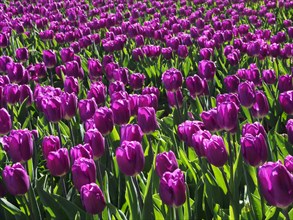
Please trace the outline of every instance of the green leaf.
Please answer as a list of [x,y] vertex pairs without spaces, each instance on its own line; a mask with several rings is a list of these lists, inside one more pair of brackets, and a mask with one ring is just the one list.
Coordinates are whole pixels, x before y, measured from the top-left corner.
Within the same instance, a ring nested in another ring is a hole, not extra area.
[[154,171],[153,167],[152,167],[148,174],[148,176],[146,188],[144,192],[144,205],[142,215],[142,219],[154,219],[153,201],[152,197],[153,193],[153,179]]
[[24,216],[24,215],[21,211],[21,210],[11,203],[4,198],[1,198],[0,201],[1,208],[2,207],[6,210],[13,215]]

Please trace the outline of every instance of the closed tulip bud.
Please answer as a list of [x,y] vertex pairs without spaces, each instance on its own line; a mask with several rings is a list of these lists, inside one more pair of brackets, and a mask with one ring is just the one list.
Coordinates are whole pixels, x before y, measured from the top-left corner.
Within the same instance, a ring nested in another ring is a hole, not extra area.
[[182,85],[183,77],[182,78],[182,73],[178,70],[174,68],[171,68],[163,73],[162,77],[162,81],[166,89],[166,90],[171,91],[175,91],[179,89]]
[[45,136],[42,142],[42,149],[44,158],[46,159],[48,155],[51,151],[57,151],[60,147],[60,141],[58,136],[55,136],[51,135],[49,136]]
[[268,156],[267,146],[266,141],[263,135],[261,133],[255,136],[254,136],[250,134],[246,134],[245,136],[241,138],[241,150],[243,157],[247,163],[251,165],[252,166],[259,166],[261,165],[267,160]]
[[176,169],[175,171],[171,172],[165,172],[160,180],[159,189],[159,193],[160,197],[164,203],[170,206],[178,207],[184,204],[186,200],[186,188],[185,184],[184,175],[180,169]]
[[30,187],[30,182],[29,177],[26,171],[23,166],[19,163],[16,163],[11,166],[7,165],[4,169],[2,173],[3,183],[4,181],[7,190],[10,194],[14,196],[19,195],[23,195],[28,192],[28,191]]
[[246,106],[244,107],[250,108],[252,107],[255,101],[256,97],[255,91],[254,84],[251,82],[246,81],[239,84],[238,89],[238,94],[241,105]]
[[102,212],[106,206],[106,204],[103,193],[102,192],[98,185],[95,183],[89,183],[91,184],[86,184],[81,187],[80,194],[81,199],[82,203],[85,208],[86,212],[93,215],[96,214],[102,213]]
[[178,130],[177,132],[180,140],[185,141],[188,146],[192,146],[192,135],[200,130],[204,129],[204,123],[200,121],[190,121],[188,120],[178,125]]
[[284,164],[287,170],[291,173],[293,173],[293,156],[289,155],[287,155],[284,161]]
[[229,75],[224,78],[224,83],[227,90],[227,92],[232,93],[237,93],[238,87],[239,83],[240,85],[240,79],[236,76],[238,75]]
[[20,94],[19,87],[17,84],[9,84],[4,86],[4,93],[5,101],[9,104],[13,105],[17,103],[18,101],[19,103],[19,98]]
[[238,109],[237,105],[233,102],[224,102],[220,104],[219,104],[217,108],[217,123],[220,127],[220,128],[225,130],[226,131],[232,132],[237,128],[238,118]]
[[31,88],[27,85],[21,85],[19,88],[20,95],[19,98],[19,102],[22,103],[26,100],[26,105],[29,106],[32,104],[33,100],[33,94]]
[[123,82],[124,85],[127,85],[129,80],[129,73],[128,69],[123,67],[119,67],[118,69],[113,70],[113,78],[115,81],[119,81]]
[[5,108],[1,108],[0,111],[0,135],[4,135],[8,133],[12,128],[12,124],[11,117],[7,110]]
[[252,112],[253,117],[258,118],[262,118],[266,116],[268,114],[269,110],[269,106],[268,101],[264,93],[260,91],[257,91],[256,94],[256,101],[252,107],[251,110],[251,114]]
[[64,116],[64,108],[62,102],[61,97],[57,96],[52,96],[54,97],[45,97],[42,101],[42,109],[44,114],[46,118],[49,122],[53,122],[55,123],[61,121]]
[[106,87],[102,82],[97,82],[92,84],[91,85],[89,91],[88,89],[87,98],[89,99],[94,98],[97,105],[104,104],[106,97],[107,94]]
[[177,162],[176,157],[173,151],[168,151],[170,152],[165,152],[157,154],[156,159],[156,163],[155,168],[156,166],[156,171],[159,177],[161,178],[166,171],[171,172],[175,171],[178,167],[178,163]]
[[83,144],[79,144],[75,146],[70,149],[70,156],[73,163],[74,163],[74,161],[78,159],[83,157],[84,158],[92,159],[93,157],[93,153],[92,149],[90,145],[86,143],[87,144],[81,145]]
[[66,76],[64,83],[64,91],[68,93],[73,93],[78,94],[79,90],[79,86],[78,81],[77,79],[71,76]]
[[137,120],[138,124],[141,128],[144,133],[147,134],[153,132],[158,128],[158,124],[157,122],[155,109],[152,107],[139,107],[138,110]]
[[207,111],[203,111],[200,115],[204,124],[205,128],[211,132],[214,132],[220,130],[221,127],[220,126],[218,123],[217,119],[218,115],[217,108],[214,108]]
[[213,80],[214,76],[216,72],[216,66],[214,62],[209,60],[203,60],[198,63],[198,73],[201,78],[205,78],[207,80]]
[[143,133],[139,125],[135,124],[128,124],[126,125],[122,125],[121,128],[120,133],[121,131],[120,139],[121,144],[124,141],[136,141],[142,143]]
[[274,43],[270,45],[269,48],[269,52],[271,56],[276,58],[277,57],[280,55],[280,45],[276,43]]
[[118,125],[127,124],[129,120],[131,115],[130,110],[130,108],[129,101],[124,99],[119,99],[121,100],[116,100],[112,103],[111,104],[111,108],[113,113],[114,119],[114,123]]
[[73,183],[76,189],[79,191],[83,185],[96,182],[96,167],[95,162],[91,159],[80,157],[82,158],[77,159],[72,166],[71,171],[72,171],[72,175]]
[[65,63],[73,60],[74,58],[74,50],[70,47],[68,48],[62,48],[60,51],[61,59],[63,63]]
[[132,50],[132,56],[135,61],[138,61],[144,57],[144,54],[142,48],[136,48]]
[[276,162],[268,162],[263,165],[259,167],[258,173],[258,177],[261,191],[261,193],[269,204],[281,208],[286,208],[293,203],[293,190],[292,192],[293,184],[293,176],[280,161]]
[[142,95],[148,94],[152,94],[156,95],[157,99],[159,99],[160,93],[159,89],[155,87],[145,87],[142,92]]
[[0,72],[3,73],[1,72],[6,72],[7,68],[7,64],[10,63],[12,64],[13,63],[13,59],[11,57],[7,56],[3,55],[5,56],[1,56],[0,59]]
[[145,75],[144,75],[140,73],[134,73],[130,75],[130,79],[129,83],[133,90],[138,90],[142,89],[144,83],[145,77],[146,79]]
[[8,154],[11,158],[13,162],[18,162],[23,163],[27,161],[32,158],[33,150],[33,137],[31,131],[25,129],[23,130],[13,130],[11,131],[9,136],[4,137],[3,140],[4,149]]
[[188,47],[185,45],[179,45],[177,52],[178,56],[183,59],[185,59],[188,55]]
[[81,119],[84,122],[89,119],[92,118],[97,108],[97,105],[94,99],[92,98],[93,99],[88,99],[80,100],[78,104],[79,112]]
[[114,92],[125,91],[125,84],[124,86],[123,82],[119,81],[114,81],[116,82],[111,82],[108,89],[109,95],[112,96],[112,94],[116,93]]
[[6,48],[9,44],[9,36],[8,38],[7,34],[3,33],[0,33],[0,48]]
[[65,148],[61,148],[57,150],[49,152],[49,153],[46,159],[47,164],[47,168],[48,168],[52,176],[64,176],[69,171],[70,167],[70,160],[68,152],[69,151]]
[[205,139],[209,139],[213,136],[211,134],[208,130],[200,130],[198,131],[192,135],[192,147],[193,147],[195,151],[199,158],[200,157],[205,157],[206,155],[205,149],[204,142]]
[[286,128],[289,142],[292,144],[293,144],[293,119],[290,119],[287,121]]
[[135,141],[124,141],[121,145],[121,146],[116,149],[116,158],[119,168],[123,174],[127,175],[128,176],[134,176],[141,172],[143,170],[145,162],[144,154],[142,146],[139,142]]
[[88,62],[89,75],[90,79],[94,80],[94,81],[98,79],[101,75],[102,77],[102,66],[99,60],[97,59],[89,59]]
[[203,144],[205,149],[205,152],[208,162],[214,165],[214,166],[221,167],[227,162],[228,158],[228,153],[227,151],[222,137],[215,135],[214,134],[211,138],[203,140]]
[[26,61],[27,59],[28,61],[29,56],[28,49],[26,48],[20,48],[16,49],[16,59],[22,62]]
[[276,79],[276,74],[274,70],[273,69],[269,69],[267,70],[263,70],[262,73],[264,82],[270,85],[275,83]]
[[278,84],[278,88],[280,92],[280,93],[288,91],[293,89],[292,76],[293,75],[290,75],[286,74],[288,75],[283,75],[279,77]]
[[248,134],[252,134],[250,135],[255,136],[261,134],[266,138],[267,134],[263,126],[259,122],[255,122],[251,124],[248,123],[246,124],[242,127],[242,136],[246,136]]
[[139,47],[143,45],[144,45],[144,39],[143,35],[137,35],[135,38],[136,46]]
[[209,59],[213,56],[214,52],[212,48],[204,48],[200,49],[200,52],[199,52],[202,59],[207,60],[211,60]]
[[171,108],[176,107],[177,103],[179,107],[182,107],[183,101],[183,95],[181,89],[178,90],[174,92],[170,91],[165,92],[167,93],[167,97],[168,103]]
[[204,85],[203,80],[197,75],[193,75],[195,76],[188,76],[186,79],[186,86],[191,96],[191,97],[195,98],[196,96],[200,96],[204,91]]
[[293,113],[293,90],[289,90],[291,91],[284,92],[279,95],[279,102],[281,106],[284,111],[285,112],[289,115],[292,115]]
[[104,107],[102,107],[98,109],[97,110],[94,114],[94,120],[96,128],[104,135],[106,135],[110,133],[113,129],[114,125],[114,121],[113,112],[110,108]]
[[99,159],[104,153],[105,151],[105,139],[100,132],[96,129],[90,129],[86,131],[84,137],[84,142],[89,144],[90,148],[91,147],[93,154],[94,161],[95,160]]
[[55,52],[54,52],[51,50],[44,50],[43,53],[43,61],[45,64],[47,68],[54,68],[52,67],[56,66],[57,62],[56,56]]
[[168,48],[162,48],[161,51],[162,56],[167,60],[170,60],[172,57],[172,48],[170,47],[166,47]]

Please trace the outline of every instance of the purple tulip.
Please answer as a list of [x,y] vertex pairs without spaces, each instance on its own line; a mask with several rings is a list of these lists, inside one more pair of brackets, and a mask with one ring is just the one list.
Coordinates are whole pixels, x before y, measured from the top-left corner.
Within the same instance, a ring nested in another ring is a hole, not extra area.
[[3,182],[5,183],[6,188],[10,194],[14,196],[19,195],[23,195],[28,192],[28,191],[30,187],[30,182],[29,177],[26,171],[23,166],[19,163],[16,163],[11,166],[7,165],[4,169],[2,173]]
[[178,125],[178,130],[177,132],[180,140],[185,141],[188,146],[192,146],[192,135],[200,130],[204,129],[204,125],[203,122],[199,121],[190,121],[188,120]]
[[106,204],[103,193],[102,192],[98,185],[95,183],[90,183],[82,186],[80,191],[80,195],[82,203],[85,208],[86,212],[93,215],[95,214],[102,213],[102,212],[106,206]]
[[45,64],[47,68],[54,68],[52,67],[56,66],[57,62],[56,56],[55,52],[54,52],[51,50],[44,50],[43,53],[43,61]]
[[239,84],[238,89],[238,94],[241,105],[242,105],[248,108],[251,108],[255,102],[256,96],[255,91],[254,84],[251,82],[246,81]]
[[209,60],[203,60],[198,63],[198,73],[201,78],[205,78],[207,80],[213,80],[214,76],[216,72],[216,66],[214,62]]
[[82,157],[78,159],[77,159],[72,166],[71,170],[72,172],[72,177],[73,183],[75,187],[78,191],[80,191],[82,186],[91,183],[95,183],[96,181],[96,166],[93,160],[86,158]]
[[110,108],[104,107],[102,107],[98,109],[97,110],[94,114],[94,120],[96,128],[104,135],[106,135],[110,133],[113,129],[114,125],[114,121],[113,112]]
[[211,134],[208,130],[200,130],[198,131],[192,135],[192,147],[193,147],[195,151],[199,158],[200,157],[205,157],[206,155],[205,149],[204,142],[205,139],[209,139],[213,136]]
[[73,93],[78,94],[79,90],[79,86],[78,81],[77,79],[71,76],[67,76],[65,77],[64,86],[64,91],[68,93]]
[[89,99],[94,98],[97,105],[99,105],[104,104],[104,103],[106,99],[107,92],[106,90],[106,86],[101,82],[98,82],[91,84],[89,91],[88,89],[87,98]]
[[293,90],[293,88],[292,75],[290,75],[286,74],[288,75],[283,75],[279,77],[278,84],[278,88],[280,92],[280,93],[285,92],[291,90]]
[[166,47],[168,48],[162,48],[161,51],[162,56],[167,60],[170,60],[172,57],[172,48],[170,47]]
[[53,96],[55,97],[45,97],[42,101],[42,109],[44,114],[46,118],[49,122],[53,122],[55,123],[61,121],[64,116],[64,108],[61,97],[57,96]]
[[13,162],[18,162],[23,163],[27,161],[31,158],[32,158],[33,152],[33,137],[31,131],[25,129],[23,130],[13,130],[11,131],[9,136],[5,136],[3,139],[3,145],[4,149],[8,154],[11,158]]
[[279,161],[277,162],[268,162],[263,165],[259,167],[258,173],[258,177],[262,194],[268,203],[271,205],[282,208],[286,208],[293,203],[293,175],[289,173],[285,166]]
[[82,158],[92,159],[93,157],[93,151],[90,145],[86,143],[87,144],[81,145],[83,144],[79,144],[75,146],[70,149],[70,156],[73,163],[74,163],[74,161],[78,159],[84,157]]
[[217,108],[213,108],[207,111],[203,111],[200,115],[204,124],[205,128],[211,132],[214,132],[220,130],[220,125],[219,125],[217,120],[218,114]]
[[276,74],[274,70],[273,69],[269,69],[267,70],[263,70],[262,73],[264,82],[270,85],[275,83],[276,79]]
[[242,131],[242,136],[246,136],[248,134],[252,134],[250,135],[255,136],[261,134],[262,134],[264,138],[265,136],[266,138],[267,134],[263,126],[259,122],[255,122],[251,124],[248,123],[244,125],[243,124]]
[[204,90],[204,85],[203,80],[197,75],[193,75],[195,76],[188,76],[186,79],[186,86],[191,96],[191,97],[196,98],[194,97],[199,96],[203,94]]
[[163,73],[162,77],[162,81],[166,89],[166,90],[171,91],[175,91],[179,89],[182,85],[183,77],[182,78],[182,73],[178,70],[174,68],[171,68]]
[[293,156],[291,155],[287,155],[284,161],[284,164],[287,170],[291,173],[293,173]]
[[5,108],[1,108],[0,111],[0,135],[4,135],[8,133],[12,128],[12,124],[11,117],[7,110]]
[[293,90],[288,91],[284,92],[279,95],[279,102],[281,106],[284,111],[285,112],[289,115],[292,115],[293,113]]
[[29,56],[28,49],[26,48],[20,48],[16,49],[16,59],[22,62],[26,61],[27,59],[28,61]]
[[239,83],[240,85],[240,79],[236,76],[238,75],[229,75],[224,78],[224,83],[226,88],[229,93],[237,93],[238,87]]
[[290,119],[287,121],[286,128],[289,142],[292,144],[293,144],[293,119]]
[[143,86],[145,78],[146,78],[145,75],[144,75],[140,73],[134,73],[130,75],[130,79],[129,83],[133,90],[140,90]]
[[262,118],[266,116],[268,114],[269,110],[269,106],[267,98],[263,92],[259,91],[257,91],[256,94],[256,101],[253,105],[251,109],[251,114],[252,112],[253,117],[258,118]]
[[7,75],[12,83],[20,83],[23,79],[25,74],[25,70],[24,66],[20,63],[16,63],[10,62],[11,63],[7,63],[6,66]]
[[7,34],[3,33],[0,33],[0,48],[6,48],[9,44],[9,36],[8,38]]
[[100,132],[96,129],[90,129],[86,131],[84,135],[84,143],[88,143],[92,150],[93,154],[93,159],[96,160],[98,159],[104,154],[105,150],[105,139]]
[[219,104],[217,108],[217,123],[220,127],[220,128],[225,130],[226,131],[232,132],[237,128],[238,118],[238,109],[237,105],[233,102],[224,102],[220,104]]
[[44,158],[47,159],[48,154],[52,151],[57,151],[60,147],[60,141],[58,136],[57,136],[49,135],[51,136],[46,136],[43,138],[42,145],[42,149]]
[[178,163],[177,162],[176,157],[173,151],[168,151],[170,152],[165,152],[157,154],[156,159],[156,163],[155,168],[156,166],[156,171],[159,177],[161,178],[166,171],[171,172],[175,171],[178,167]]
[[176,107],[177,103],[179,107],[182,107],[183,101],[183,95],[181,89],[178,89],[178,90],[174,92],[170,91],[165,92],[167,93],[167,97],[168,103],[171,108]]
[[68,151],[66,148],[61,148],[55,151],[50,151],[46,159],[47,163],[47,167],[52,175],[54,176],[58,176],[60,177],[66,175],[70,168],[70,161]]
[[221,167],[227,162],[228,158],[228,153],[227,151],[222,137],[216,135],[212,135],[211,138],[204,139],[203,141],[203,145],[205,150],[205,154],[209,163],[213,164],[214,166]]
[[157,122],[155,109],[152,107],[139,107],[138,110],[137,120],[138,124],[141,128],[144,133],[147,134],[153,132],[158,128],[158,124]]
[[183,59],[185,59],[188,55],[188,47],[185,45],[179,45],[177,52],[179,57]]
[[88,62],[89,75],[90,79],[96,81],[101,75],[102,77],[102,66],[99,60],[97,59],[89,59]]
[[139,142],[135,141],[124,141],[121,145],[121,146],[116,149],[116,158],[119,168],[123,174],[127,175],[128,176],[134,176],[141,172],[144,168],[145,160],[142,146]]
[[9,104],[13,105],[17,103],[18,101],[19,103],[19,98],[20,94],[19,87],[17,84],[7,84],[9,85],[5,85],[4,90],[5,101]]
[[163,202],[169,206],[179,207],[180,206],[184,204],[186,200],[186,188],[185,184],[184,175],[180,169],[176,169],[175,171],[171,172],[165,172],[160,180],[159,189],[159,194]]
[[121,144],[124,141],[136,141],[142,143],[143,133],[139,125],[135,124],[128,124],[126,125],[122,125],[121,127],[120,134],[121,132],[120,139]]
[[74,60],[74,50],[70,47],[68,48],[62,48],[60,51],[61,59],[63,63],[64,63]]
[[74,93],[68,94],[70,93],[63,93],[61,97],[63,107],[64,111],[64,118],[65,120],[69,120],[75,116],[76,114],[78,98],[77,97]]
[[129,101],[124,99],[119,99],[121,100],[116,100],[112,103],[111,104],[111,108],[113,112],[114,119],[114,123],[118,125],[127,124],[130,118],[130,108]]
[[84,122],[89,119],[92,118],[95,113],[96,109],[97,109],[97,105],[94,99],[92,98],[93,99],[88,99],[80,100],[78,104],[79,113],[82,121]]
[[33,100],[33,94],[31,88],[27,85],[21,85],[19,88],[19,94],[20,94],[19,98],[19,102],[22,103],[26,100],[26,106],[30,106],[32,104]]

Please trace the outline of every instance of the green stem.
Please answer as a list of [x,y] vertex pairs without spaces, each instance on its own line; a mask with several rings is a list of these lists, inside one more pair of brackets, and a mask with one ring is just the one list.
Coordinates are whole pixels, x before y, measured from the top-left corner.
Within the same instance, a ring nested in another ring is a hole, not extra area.
[[71,118],[68,122],[70,130],[72,143],[74,147],[76,145],[75,142],[75,137],[73,131],[72,123],[72,119]]
[[176,91],[174,92],[173,93],[175,100],[176,108],[178,112],[179,119],[179,123],[183,122],[182,121],[182,116],[180,110],[178,99]]
[[100,166],[99,160],[96,160],[95,163],[96,163],[97,171],[98,180],[102,189],[103,192],[104,190],[103,183],[103,179]]
[[284,209],[283,208],[282,212],[286,219],[286,220],[290,220],[290,217],[288,213],[288,208]]
[[143,201],[139,187],[138,180],[137,182],[137,178],[136,176],[132,176],[131,179],[132,180],[136,190],[138,198],[140,209],[142,212],[143,208]]
[[57,130],[60,141],[60,145],[62,149],[63,146],[62,143],[61,131],[60,130],[59,122],[57,122],[56,125]]
[[65,181],[66,175],[62,176],[60,180],[62,185],[63,195],[64,193],[64,198],[68,197],[67,196],[67,193]]

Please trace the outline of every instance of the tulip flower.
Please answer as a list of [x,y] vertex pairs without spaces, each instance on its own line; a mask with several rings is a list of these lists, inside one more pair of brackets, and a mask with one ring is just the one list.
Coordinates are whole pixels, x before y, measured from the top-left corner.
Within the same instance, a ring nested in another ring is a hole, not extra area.
[[182,78],[182,73],[178,70],[174,68],[172,68],[165,71],[162,76],[162,82],[166,89],[166,90],[170,91],[174,91],[173,92],[179,89],[182,85],[183,77]]
[[130,79],[129,83],[133,90],[140,90],[143,86],[145,78],[146,78],[145,75],[144,75],[140,73],[134,73],[130,75]]
[[87,144],[81,145],[83,144],[79,144],[75,146],[70,149],[70,156],[73,163],[74,163],[74,161],[82,157],[90,159],[94,158],[93,157],[93,151],[90,145],[86,143]]
[[256,98],[255,102],[251,108],[251,112],[253,116],[253,117],[258,118],[262,118],[266,116],[268,114],[269,110],[269,104],[267,98],[263,92],[261,91],[257,91],[256,94]]
[[60,51],[61,59],[63,63],[65,63],[73,60],[74,58],[74,51],[73,49],[69,47],[70,48],[62,48]]
[[67,76],[65,77],[64,86],[64,91],[68,93],[73,93],[78,94],[79,90],[78,80],[75,78],[71,76]]
[[262,73],[264,82],[270,85],[275,83],[276,79],[276,74],[274,70],[273,69],[269,69],[267,70],[263,70]]
[[161,178],[166,171],[171,172],[175,171],[178,167],[178,163],[177,162],[176,157],[173,151],[168,151],[170,152],[165,152],[157,154],[156,159],[156,163],[155,168],[156,166],[156,171],[159,177]]
[[94,161],[95,160],[99,159],[104,153],[105,151],[105,140],[101,133],[96,129],[90,129],[86,131],[84,137],[84,142],[87,143],[88,143],[92,150],[93,154]]
[[242,105],[248,108],[251,108],[255,101],[256,97],[255,91],[254,84],[251,82],[246,81],[239,84],[238,89],[238,94],[241,105]]
[[220,127],[220,128],[225,130],[226,131],[232,131],[235,129],[236,129],[238,121],[238,109],[237,105],[233,102],[222,102],[224,103],[219,104],[217,108],[217,123]]
[[139,142],[135,141],[124,141],[121,145],[121,146],[116,149],[116,158],[119,168],[121,172],[128,176],[134,176],[141,172],[144,168],[145,160],[143,151],[142,146]]
[[16,163],[11,166],[7,165],[4,169],[2,173],[3,183],[4,181],[7,190],[11,195],[15,196],[19,195],[23,195],[28,192],[28,191],[30,187],[30,182],[29,177],[26,171],[23,166],[19,163]]
[[54,52],[51,50],[44,50],[43,53],[43,61],[45,64],[47,68],[54,68],[52,67],[56,66],[57,62],[56,56],[55,52]]
[[57,136],[49,135],[51,136],[46,136],[43,138],[42,145],[42,149],[44,158],[46,159],[48,155],[51,151],[57,151],[60,147],[60,141],[58,136]]
[[88,99],[80,100],[78,104],[79,113],[82,121],[85,121],[93,117],[97,108],[97,105],[94,99],[92,98],[90,99]]
[[125,125],[122,125],[121,127],[120,134],[121,132],[120,139],[121,144],[124,141],[137,141],[141,143],[142,142],[143,134],[143,133],[139,125],[135,124],[129,124]]
[[285,166],[279,161],[277,162],[268,162],[263,165],[259,167],[258,173],[258,177],[261,190],[261,193],[269,204],[281,208],[286,208],[293,203],[293,175],[289,173]]
[[80,191],[80,195],[82,203],[85,208],[86,212],[87,212],[92,215],[97,214],[102,212],[106,206],[106,204],[103,193],[102,192],[98,185],[95,183],[90,183],[82,186]]
[[293,144],[293,119],[289,119],[287,122],[286,127],[288,137],[288,141],[292,144]]
[[26,48],[20,48],[16,49],[16,59],[22,62],[26,61],[27,59],[28,61],[29,56],[28,49]]
[[184,141],[189,146],[193,146],[192,143],[192,135],[197,132],[204,129],[205,127],[203,122],[199,121],[190,121],[188,120],[178,125],[178,130],[177,132],[180,140]]
[[204,124],[205,128],[211,132],[217,131],[220,130],[220,126],[217,121],[218,113],[217,108],[213,108],[207,111],[203,111],[200,115]]
[[51,174],[51,175],[60,177],[66,175],[70,168],[70,161],[68,151],[66,148],[61,148],[55,151],[50,151],[46,159],[47,164],[47,168],[48,168]]
[[0,111],[0,135],[4,135],[8,133],[12,128],[12,124],[11,117],[7,110],[5,108],[1,108]]
[[184,204],[186,200],[186,188],[184,179],[184,175],[180,169],[176,169],[175,171],[171,172],[165,172],[160,180],[159,189],[159,194],[163,202],[169,206],[179,207],[180,206]]
[[106,135],[110,133],[113,129],[114,125],[114,121],[113,112],[110,108],[104,107],[102,107],[98,109],[97,110],[94,114],[94,120],[96,128],[104,135]]
[[214,62],[209,60],[203,60],[198,63],[198,73],[201,78],[205,78],[207,80],[211,80],[213,79],[216,72],[216,66]]
[[285,112],[289,115],[292,115],[293,113],[293,90],[289,90],[291,91],[284,92],[279,95],[279,102],[281,106],[284,111]]
[[57,96],[52,96],[54,97],[45,97],[42,101],[41,106],[42,104],[42,109],[46,118],[49,122],[53,122],[55,123],[61,121],[64,116],[64,112],[65,114],[64,108],[61,97]]
[[138,124],[141,128],[144,133],[147,134],[155,131],[158,127],[157,119],[156,118],[155,109],[152,107],[139,107],[138,110],[137,120]]
[[293,173],[293,156],[291,155],[287,155],[284,161],[284,164],[287,170],[291,173]]
[[194,149],[196,153],[199,157],[205,157],[206,155],[204,143],[204,140],[209,140],[212,136],[210,132],[206,130],[200,130],[198,131],[192,135],[192,146]]

